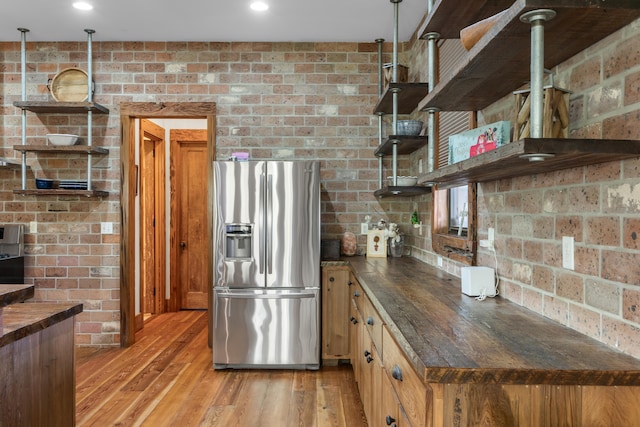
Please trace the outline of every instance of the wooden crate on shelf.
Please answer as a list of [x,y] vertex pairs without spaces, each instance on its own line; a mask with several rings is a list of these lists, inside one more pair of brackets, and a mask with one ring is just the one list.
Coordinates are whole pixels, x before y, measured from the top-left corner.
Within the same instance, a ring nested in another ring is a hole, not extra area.
[[[543,94],[543,130],[542,137],[547,138],[568,138],[569,116],[568,110],[569,96],[570,92],[568,90],[557,88],[553,86],[545,86]],[[513,140],[517,141],[531,136],[530,119],[530,110],[531,104],[530,89],[514,92],[515,98],[514,120],[513,118],[514,128]]]

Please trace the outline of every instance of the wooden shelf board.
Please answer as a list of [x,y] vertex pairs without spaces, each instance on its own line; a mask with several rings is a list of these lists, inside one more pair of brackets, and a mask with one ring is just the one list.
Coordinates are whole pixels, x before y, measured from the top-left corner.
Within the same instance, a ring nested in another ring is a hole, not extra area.
[[393,93],[392,89],[397,88],[401,90],[398,93],[398,114],[410,114],[415,110],[419,103],[428,93],[428,83],[390,83],[388,87],[380,98],[374,109],[374,114],[393,114]]
[[375,155],[379,157],[392,154],[394,144],[397,144],[398,149],[397,153],[400,155],[410,154],[427,144],[428,140],[428,136],[418,136],[396,135],[390,135],[385,142],[376,149]]
[[373,195],[377,198],[398,197],[407,197],[425,194],[431,192],[431,188],[424,186],[389,186],[375,191]]
[[17,151],[26,152],[54,153],[71,154],[97,154],[104,155],[109,153],[108,149],[102,147],[77,145],[71,146],[36,145],[14,145],[13,149]]
[[[640,157],[640,141],[632,140],[570,139],[559,139],[543,138],[537,139],[528,138],[510,143],[496,149],[452,165],[447,166],[430,173],[419,176],[418,184],[436,183],[439,188],[452,187],[477,182],[485,182],[526,175],[531,175],[601,163],[626,159]],[[533,162],[521,157],[524,154],[553,154],[554,156],[538,162]]]
[[37,113],[54,113],[71,114],[86,113],[90,111],[94,113],[104,114],[108,114],[109,112],[108,108],[94,102],[70,102],[28,101],[20,101],[18,102],[14,102],[14,106],[26,110]]
[[109,195],[109,193],[105,191],[95,190],[82,190],[60,189],[27,189],[25,190],[13,190],[14,194],[27,195],[35,195],[39,196],[41,195],[64,196],[73,196],[96,197],[105,197]]
[[544,24],[545,34],[544,68],[550,69],[566,60],[633,21],[640,16],[640,2],[633,2],[629,0],[612,0],[606,2],[607,8],[594,5],[587,7],[584,0],[518,0],[513,5],[461,60],[459,66],[448,75],[441,76],[441,80],[419,104],[418,109],[436,108],[446,111],[470,111],[481,110],[526,84],[530,79],[530,25],[520,21],[520,17],[523,13],[543,7],[556,10],[557,16]]
[[460,38],[460,30],[483,19],[487,18],[510,7],[513,3],[513,0],[485,0],[465,1],[437,0],[423,25],[418,32],[421,37],[430,32],[438,32],[441,39],[455,39]]

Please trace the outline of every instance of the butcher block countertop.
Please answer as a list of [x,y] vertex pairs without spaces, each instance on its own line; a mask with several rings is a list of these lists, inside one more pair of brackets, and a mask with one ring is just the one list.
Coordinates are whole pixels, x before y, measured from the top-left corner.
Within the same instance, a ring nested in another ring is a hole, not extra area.
[[425,383],[544,384],[569,385],[640,385],[640,360],[617,351],[591,338],[500,297],[479,301],[460,292],[460,278],[412,258],[378,258],[350,257],[340,261],[322,262],[324,266],[348,264],[391,332]]
[[47,303],[35,302],[33,303],[19,303],[10,305],[3,308],[4,312],[4,335],[0,337],[0,348],[17,341],[22,338],[34,334],[71,317],[81,313],[83,308],[82,304],[68,303]]
[[34,285],[4,284],[0,284],[0,307],[4,307],[11,304],[24,301],[34,296]]

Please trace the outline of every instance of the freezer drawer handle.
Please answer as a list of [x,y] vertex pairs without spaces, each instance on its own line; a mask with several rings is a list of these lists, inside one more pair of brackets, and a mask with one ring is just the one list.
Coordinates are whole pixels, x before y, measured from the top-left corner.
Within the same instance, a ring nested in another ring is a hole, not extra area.
[[309,298],[313,298],[317,295],[314,293],[292,293],[270,294],[262,294],[240,293],[226,293],[223,295],[219,295],[219,298],[230,298],[253,299],[296,299]]

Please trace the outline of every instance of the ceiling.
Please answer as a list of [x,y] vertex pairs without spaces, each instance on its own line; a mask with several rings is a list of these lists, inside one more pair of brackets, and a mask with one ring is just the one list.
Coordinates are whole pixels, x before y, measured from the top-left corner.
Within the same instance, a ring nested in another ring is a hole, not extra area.
[[[79,11],[72,7],[73,0],[11,0],[11,6],[5,5],[0,15],[0,41],[20,41],[19,27],[28,28],[27,41],[77,41],[86,40],[85,28],[95,29],[93,41],[235,41],[370,42],[378,38],[393,41],[394,3],[388,0],[262,0],[270,4],[267,12],[254,12],[249,7],[250,0],[84,0],[93,3],[93,11]],[[427,0],[405,0],[399,3],[399,41],[408,41],[427,11]]]

